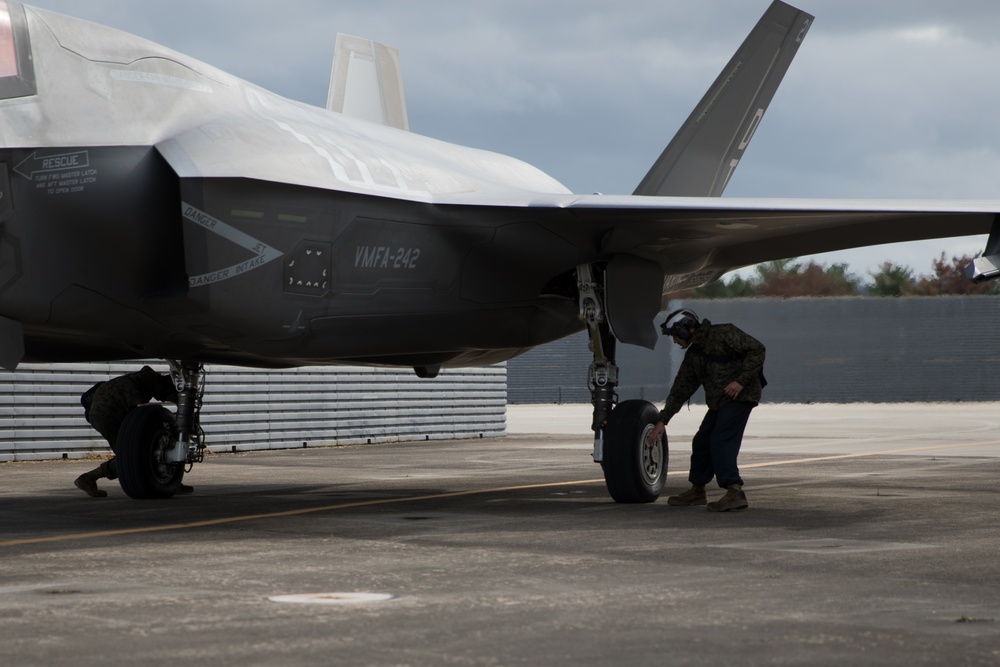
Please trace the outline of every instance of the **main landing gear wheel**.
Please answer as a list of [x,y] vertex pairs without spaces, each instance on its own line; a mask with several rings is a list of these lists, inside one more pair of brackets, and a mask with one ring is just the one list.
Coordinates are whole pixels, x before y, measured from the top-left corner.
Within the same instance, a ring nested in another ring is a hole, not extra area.
[[647,437],[660,419],[659,411],[652,403],[640,400],[623,401],[612,411],[604,430],[603,467],[607,488],[612,498],[618,503],[646,503],[655,501],[663,490],[668,466],[668,445],[665,433],[660,441],[651,445],[646,442]]
[[184,473],[184,464],[169,464],[164,462],[165,453],[173,446],[176,436],[174,417],[167,409],[159,405],[148,405],[135,408],[129,413],[123,422],[118,435],[116,457],[120,485],[126,494],[134,499],[160,499],[172,497],[180,488]]

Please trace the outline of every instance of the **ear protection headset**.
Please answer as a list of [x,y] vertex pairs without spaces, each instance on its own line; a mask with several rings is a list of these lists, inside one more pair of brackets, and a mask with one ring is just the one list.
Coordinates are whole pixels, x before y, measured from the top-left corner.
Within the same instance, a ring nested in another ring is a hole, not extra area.
[[668,315],[666,319],[661,325],[661,330],[663,335],[674,336],[683,340],[690,340],[694,330],[700,323],[698,316],[692,311],[688,309],[680,309],[674,311]]

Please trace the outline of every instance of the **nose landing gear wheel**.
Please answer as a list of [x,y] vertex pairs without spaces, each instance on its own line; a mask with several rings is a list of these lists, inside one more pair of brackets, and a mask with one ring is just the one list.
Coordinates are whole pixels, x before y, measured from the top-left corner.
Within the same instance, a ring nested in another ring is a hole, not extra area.
[[131,411],[122,423],[117,440],[116,458],[120,485],[126,494],[134,499],[160,499],[172,497],[180,488],[184,473],[184,465],[164,463],[164,455],[173,445],[176,435],[173,415],[164,407],[157,405],[139,406]]
[[612,412],[604,429],[603,468],[607,488],[612,498],[618,503],[646,503],[655,501],[663,490],[668,464],[668,445],[665,433],[659,442],[648,444],[645,440],[660,418],[658,409],[648,401],[632,400],[620,403]]

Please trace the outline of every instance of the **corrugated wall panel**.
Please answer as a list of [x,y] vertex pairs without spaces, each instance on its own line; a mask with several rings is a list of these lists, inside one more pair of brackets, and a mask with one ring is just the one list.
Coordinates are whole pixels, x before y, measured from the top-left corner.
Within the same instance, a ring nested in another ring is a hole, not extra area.
[[[202,421],[210,448],[217,451],[276,449],[323,445],[502,436],[506,431],[506,364],[483,368],[446,370],[436,379],[421,379],[406,370],[356,367],[314,367],[269,371],[209,365]],[[14,373],[0,373],[0,461],[74,458],[109,452],[103,440],[84,420],[78,396],[94,383],[138,369],[142,363],[112,364],[24,365]],[[167,367],[159,362],[149,364],[163,373]]]
[[[671,302],[670,308],[687,307],[716,323],[732,322],[764,343],[767,348],[765,374],[769,382],[763,401],[801,403],[997,401],[1000,393],[1000,296],[950,296],[946,297],[875,298],[854,297],[827,298],[696,300]],[[508,363],[509,402],[513,403],[590,403],[585,374],[592,355],[587,351],[586,333],[542,346]],[[662,406],[684,353],[662,336],[654,352],[628,344],[618,346],[618,364],[621,369],[620,399],[643,398]],[[556,367],[562,361],[574,373],[568,377]],[[698,391],[692,401],[703,402],[703,393]]]

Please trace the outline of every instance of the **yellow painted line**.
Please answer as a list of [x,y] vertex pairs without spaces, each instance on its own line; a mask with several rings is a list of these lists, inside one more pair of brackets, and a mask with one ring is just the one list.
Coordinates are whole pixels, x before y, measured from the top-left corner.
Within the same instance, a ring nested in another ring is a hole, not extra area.
[[[304,508],[295,510],[229,517],[202,521],[135,528],[6,541],[0,542],[0,547],[7,547],[58,542],[207,527],[265,519],[270,519],[373,506],[396,504],[516,491],[604,483],[604,478],[594,479],[460,491],[402,498],[389,498]],[[898,449],[849,454],[803,458],[744,465],[740,469],[766,468],[778,466],[916,452],[970,448],[1000,445],[1000,440],[956,445],[945,445]],[[686,469],[667,473],[672,476],[687,475]]]
[[585,484],[604,483],[604,479],[593,479],[531,485],[526,485],[461,491],[402,498],[389,498],[365,501],[360,501],[277,512],[247,515],[193,522],[75,534],[38,538],[32,538],[0,542],[0,547],[4,547],[96,538],[214,526],[240,522],[296,516],[314,513],[391,504],[403,503],[524,490],[550,488]]

